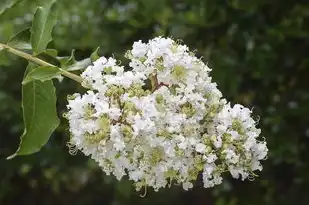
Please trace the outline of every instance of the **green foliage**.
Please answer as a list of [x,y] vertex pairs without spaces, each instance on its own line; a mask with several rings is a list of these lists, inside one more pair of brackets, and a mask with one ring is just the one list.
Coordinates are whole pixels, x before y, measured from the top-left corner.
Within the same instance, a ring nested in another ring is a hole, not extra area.
[[52,39],[51,33],[57,21],[56,12],[56,5],[54,0],[53,0],[47,4],[43,7],[38,7],[34,15],[31,31],[31,43],[33,50],[35,54],[39,54],[45,50],[48,44]]
[[95,51],[91,53],[90,58],[86,58],[82,60],[78,61],[75,58],[75,50],[72,50],[71,54],[70,56],[62,57],[56,57],[58,61],[59,61],[62,68],[68,71],[76,71],[85,69],[87,66],[91,65],[91,63],[99,58],[99,57],[98,53],[100,48],[98,47]]
[[67,70],[68,67],[76,63],[76,60],[74,54],[75,56],[75,50],[72,50],[71,55],[69,56],[61,57],[57,57],[57,58],[61,65],[61,67]]
[[[20,143],[16,153],[8,157],[9,160],[17,155],[25,155],[34,153],[40,150],[48,141],[50,136],[59,125],[59,121],[56,110],[56,97],[54,85],[51,79],[61,77],[58,67],[48,66],[42,66],[38,67],[30,63],[25,72],[22,88],[22,104],[24,124],[24,132],[20,139]],[[38,7],[35,13],[31,30],[31,34],[28,28],[13,36],[8,42],[7,45],[19,49],[29,49],[33,48],[33,52],[37,54],[43,52],[52,55],[56,53],[52,50],[45,51],[48,44],[51,40],[51,33],[56,21],[54,0],[43,7]],[[28,54],[17,54],[14,50],[9,52],[11,52],[23,57]],[[32,46],[28,43],[30,38]],[[30,57],[24,57],[27,59]]]
[[[31,82],[23,85],[22,90],[22,104],[25,127],[23,135],[21,137],[21,141],[18,149],[15,154],[9,157],[10,159],[16,155],[25,155],[34,153],[40,150],[47,142],[50,136],[59,125],[59,120],[57,116],[56,107],[56,98],[55,89],[51,80],[48,80],[44,82],[41,82],[37,80],[32,80]],[[26,70],[26,74],[30,74],[39,69],[34,67],[36,66],[30,64]]]
[[29,28],[26,28],[15,35],[11,38],[9,40],[6,44],[14,48],[24,50],[31,50],[32,48],[30,43],[29,42],[31,34]]
[[55,49],[47,49],[42,53],[44,53],[54,58],[56,58],[58,55],[58,51]]
[[[309,94],[308,90],[309,44],[309,6],[307,1],[257,1],[231,0],[227,1],[197,0],[174,1],[168,0],[117,0],[113,1],[91,0],[66,0],[57,2],[58,22],[53,31],[53,41],[49,44],[59,52],[47,53],[52,57],[70,55],[72,49],[76,49],[74,66],[67,70],[81,70],[91,63],[90,55],[94,48],[101,47],[101,55],[110,56],[119,54],[130,47],[135,40],[145,40],[158,35],[172,36],[181,39],[207,61],[212,69],[212,74],[220,89],[229,100],[253,107],[253,111],[260,117],[260,128],[268,143],[270,154],[259,177],[253,182],[230,180],[225,181],[223,185],[213,189],[202,189],[197,181],[196,188],[188,192],[182,192],[180,188],[174,187],[155,193],[150,190],[145,198],[140,199],[139,194],[128,188],[129,181],[118,183],[114,178],[103,175],[94,162],[79,154],[73,157],[69,156],[68,149],[64,145],[68,140],[65,122],[38,154],[7,161],[3,159],[13,152],[18,141],[18,137],[22,130],[20,106],[20,84],[24,62],[10,55],[6,55],[6,66],[0,66],[0,183],[0,204],[19,204],[22,197],[24,204],[120,204],[218,204],[222,205],[235,204],[246,205],[275,204],[288,205],[296,202],[301,205],[308,205],[309,169],[309,126]],[[6,9],[0,17],[0,41],[5,42],[15,33],[31,26],[32,17],[38,6],[42,6],[46,0],[22,0],[11,9]],[[65,80],[60,84],[56,83],[58,96],[57,107],[60,115],[66,110],[66,94],[84,91],[74,83]],[[9,0],[1,0],[0,6],[4,2],[14,2]],[[82,58],[84,63],[75,67]]]
[[0,3],[0,16],[4,13],[9,9],[11,9],[15,5],[21,0],[2,0]]
[[9,65],[9,60],[7,54],[8,56],[6,49],[1,49],[0,52],[0,65],[7,66]]
[[55,78],[59,78],[61,75],[61,73],[57,67],[47,66],[41,66],[33,69],[29,72],[28,72],[23,81],[22,84],[26,84],[32,81],[37,80],[41,81],[42,82],[50,80]]
[[63,67],[68,71],[76,71],[85,69],[85,68],[91,64],[91,59],[89,58],[84,59],[79,61],[75,61],[73,64]]
[[99,57],[98,52],[100,48],[101,47],[97,47],[97,49],[91,54],[90,58],[92,62],[97,61],[95,60],[99,59],[100,55]]

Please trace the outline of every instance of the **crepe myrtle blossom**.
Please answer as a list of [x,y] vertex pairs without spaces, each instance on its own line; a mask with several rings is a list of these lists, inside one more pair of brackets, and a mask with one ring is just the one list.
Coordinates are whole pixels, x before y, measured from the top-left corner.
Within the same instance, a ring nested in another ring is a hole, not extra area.
[[139,41],[135,42],[132,49],[126,52],[125,57],[129,59],[129,70],[118,64],[116,59],[102,57],[97,60],[82,73],[83,85],[90,89],[84,94],[75,94],[68,97],[68,111],[65,115],[69,122],[71,137],[69,143],[71,153],[79,150],[96,161],[107,175],[113,175],[119,180],[125,176],[134,181],[137,190],[147,186],[151,187],[156,191],[173,183],[180,184],[186,191],[192,187],[200,173],[205,187],[212,187],[223,182],[222,173],[229,172],[233,178],[245,179],[255,176],[254,170],[263,170],[260,161],[266,158],[268,150],[264,140],[259,139],[260,130],[256,128],[256,122],[252,117],[252,111],[239,104],[232,106],[226,101],[209,75],[211,69],[191,52],[188,47],[168,38],[157,37],[146,43]]

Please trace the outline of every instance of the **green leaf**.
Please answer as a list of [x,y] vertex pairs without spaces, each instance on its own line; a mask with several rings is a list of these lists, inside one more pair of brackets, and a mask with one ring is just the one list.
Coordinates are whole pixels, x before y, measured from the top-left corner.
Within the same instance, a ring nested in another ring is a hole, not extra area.
[[101,47],[97,47],[97,49],[91,54],[90,58],[92,62],[93,62],[100,58],[99,54],[98,56],[98,52],[100,48]]
[[22,0],[1,0],[0,3],[0,16],[6,12],[6,11],[14,6]]
[[59,78],[61,75],[61,73],[57,67],[46,66],[43,66],[35,68],[27,74],[22,83],[24,85],[34,80],[38,80],[43,82],[49,80],[53,79],[54,78]]
[[67,71],[72,71],[83,70],[88,67],[88,66],[92,64],[91,60],[90,58],[86,58],[86,59],[80,61],[76,61],[75,63],[71,65],[66,68]]
[[[22,99],[23,117],[25,125],[24,133],[21,137],[20,145],[15,154],[14,154],[7,158],[10,159],[18,155],[25,155],[34,153],[38,151],[46,144],[54,130],[58,127],[59,123],[59,118],[57,117],[56,106],[56,98],[55,89],[51,80],[43,82],[35,80],[27,84],[22,86]],[[29,64],[26,70],[25,76],[35,68],[33,64]]]
[[60,68],[61,66],[64,70],[66,66],[66,62],[69,60],[70,56],[64,56],[62,57],[56,57],[57,60],[60,64]]
[[57,59],[58,51],[54,49],[47,49],[45,50],[41,53],[35,56],[45,61],[57,66],[59,65],[59,61]]
[[58,54],[58,51],[55,49],[47,49],[43,52],[46,54],[54,58],[56,58]]
[[[62,57],[57,57],[57,58],[61,65],[61,68],[68,71],[73,71],[82,70],[86,68],[87,67],[92,64],[91,58],[87,58],[80,61],[76,61],[74,54],[75,54],[75,50],[73,50],[70,56]],[[98,50],[97,48],[96,52]]]
[[7,66],[10,64],[9,60],[7,54],[8,56],[6,49],[0,49],[0,65]]
[[31,50],[32,48],[30,42],[30,38],[31,34],[30,32],[30,28],[28,28],[21,31],[11,38],[10,37],[9,41],[6,43],[10,46],[17,49],[27,50]]
[[65,69],[69,66],[75,63],[76,62],[74,54],[75,54],[75,50],[73,49],[70,56],[58,57],[56,57],[56,58],[60,64],[60,66],[64,69]]
[[75,50],[73,49],[70,56],[61,58],[59,58],[60,64],[61,62],[61,67],[64,67],[65,68],[75,63],[76,62],[75,55]]
[[38,7],[34,15],[31,31],[31,43],[34,53],[37,54],[43,52],[46,48],[48,44],[52,39],[51,33],[52,33],[53,28],[55,25],[57,20],[56,11],[55,1],[52,1],[51,4],[48,4],[43,7]]

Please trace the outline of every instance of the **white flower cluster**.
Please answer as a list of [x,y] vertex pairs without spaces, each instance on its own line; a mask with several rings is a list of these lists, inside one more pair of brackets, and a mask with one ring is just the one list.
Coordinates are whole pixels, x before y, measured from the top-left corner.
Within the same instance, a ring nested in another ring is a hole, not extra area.
[[69,98],[68,111],[66,115],[69,121],[71,136],[69,144],[76,150],[81,150],[84,154],[89,155],[96,161],[106,174],[114,174],[119,181],[125,175],[135,182],[137,190],[149,186],[157,190],[174,182],[182,185],[185,190],[193,187],[193,183],[201,173],[205,187],[211,187],[222,182],[222,174],[229,171],[233,177],[243,179],[254,176],[254,171],[263,169],[260,163],[267,155],[266,142],[257,140],[261,130],[256,128],[256,123],[251,117],[251,110],[238,104],[233,107],[224,99],[216,84],[212,82],[209,73],[210,69],[185,46],[169,38],[156,37],[145,44],[140,41],[133,43],[133,49],[127,52],[126,56],[130,61],[130,68],[125,71],[123,66],[119,66],[114,58],[101,57],[85,70],[82,74],[84,86],[92,88],[85,94],[75,94]]

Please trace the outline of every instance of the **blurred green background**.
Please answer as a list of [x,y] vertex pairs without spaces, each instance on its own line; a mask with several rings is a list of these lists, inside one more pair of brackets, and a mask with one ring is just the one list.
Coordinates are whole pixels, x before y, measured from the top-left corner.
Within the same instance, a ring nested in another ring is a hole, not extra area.
[[[270,151],[259,178],[252,182],[234,180],[227,176],[223,184],[212,189],[204,189],[198,181],[195,188],[187,192],[176,186],[169,189],[161,189],[158,193],[149,191],[145,198],[141,198],[127,180],[117,181],[112,177],[105,176],[93,161],[79,153],[75,156],[69,155],[66,145],[68,139],[67,122],[61,118],[62,123],[45,147],[39,153],[10,160],[4,159],[17,149],[19,138],[23,130],[21,107],[21,82],[27,62],[11,55],[1,60],[0,71],[0,204],[4,205],[69,204],[80,205],[162,204],[249,205],[274,204],[289,205],[294,203],[309,205],[309,2],[304,0],[158,0],[59,0],[58,6],[59,16],[57,25],[53,33],[54,40],[48,47],[58,49],[61,55],[69,55],[72,49],[76,49],[77,59],[87,58],[97,46],[101,47],[100,55],[120,57],[138,39],[146,40],[159,35],[170,36],[180,39],[199,55],[213,68],[212,75],[226,99],[251,107],[256,115],[260,116],[260,127],[267,140]],[[6,12],[0,17],[0,41],[4,42],[13,34],[26,27],[30,27],[33,13],[43,0],[22,0],[13,9]],[[59,117],[65,111],[66,95],[78,91],[79,87],[66,78],[62,84],[55,82],[57,87]]]

